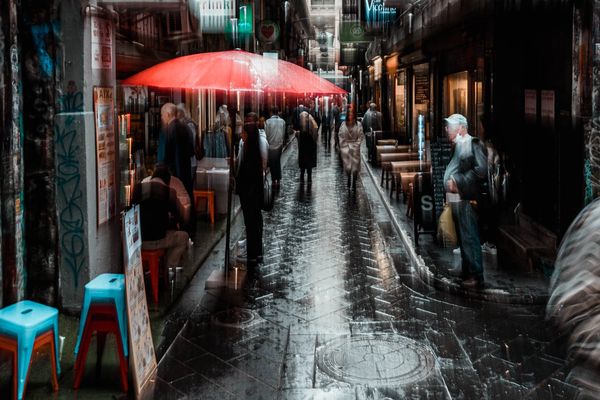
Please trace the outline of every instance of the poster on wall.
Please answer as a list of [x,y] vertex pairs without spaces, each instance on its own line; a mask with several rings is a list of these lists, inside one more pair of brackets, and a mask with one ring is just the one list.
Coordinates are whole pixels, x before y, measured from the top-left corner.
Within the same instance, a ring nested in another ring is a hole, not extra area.
[[115,133],[113,117],[114,107],[113,88],[109,87],[94,87],[93,92],[94,96],[94,114],[96,138],[97,182],[98,225],[105,223],[115,215],[116,206],[115,201]]
[[537,94],[536,90],[526,89],[524,91],[524,117],[527,122],[535,122],[537,117]]
[[123,214],[122,222],[124,263],[125,267],[126,293],[128,316],[128,327],[130,339],[130,357],[136,398],[140,398],[157,365],[152,336],[147,304],[141,255],[141,238],[139,205],[136,205]]
[[112,50],[113,46],[112,33],[112,29],[110,20],[92,16],[91,19],[91,47],[92,69],[111,69],[112,65]]
[[541,104],[540,108],[541,124],[546,127],[553,127],[555,119],[555,92],[550,90],[541,90]]

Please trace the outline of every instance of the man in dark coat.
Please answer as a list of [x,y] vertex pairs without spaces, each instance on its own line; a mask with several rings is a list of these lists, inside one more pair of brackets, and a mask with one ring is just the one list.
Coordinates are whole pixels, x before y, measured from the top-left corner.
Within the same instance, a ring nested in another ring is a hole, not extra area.
[[446,201],[451,205],[453,217],[458,237],[462,261],[463,285],[467,287],[482,287],[484,282],[481,246],[478,225],[478,215],[474,207],[481,198],[487,178],[487,157],[484,149],[478,138],[471,137],[467,132],[468,126],[467,120],[462,114],[454,114],[446,118],[446,131],[450,141],[454,144],[454,150],[452,158],[445,171],[444,180],[446,188]]
[[299,104],[293,111],[292,116],[292,124],[294,131],[299,131],[300,129],[300,115],[304,110],[305,112],[305,108],[303,104]]
[[339,106],[336,101],[334,101],[331,112],[334,126],[333,125],[334,131],[334,146],[336,149],[339,148],[339,135],[338,137],[339,130],[341,126],[341,112]]
[[164,163],[169,169],[172,175],[175,176],[181,180],[191,198],[193,198],[193,182],[191,170],[191,158],[194,154],[194,144],[187,128],[182,122],[177,119],[177,107],[171,103],[165,103],[161,109],[161,120],[166,133],[165,156]]
[[298,154],[299,166],[301,170],[301,175],[300,180],[302,184],[304,181],[304,173],[307,172],[307,180],[310,185],[312,182],[312,168],[315,168],[317,164],[317,151],[318,129],[317,123],[311,115],[307,111],[303,111],[300,115],[299,120],[300,129],[298,135]]
[[375,131],[382,131],[382,113],[377,111],[375,103],[370,103],[369,108],[365,113],[362,120],[362,125],[363,131],[367,138],[367,141],[366,141],[369,152],[369,157],[372,161],[376,156],[375,151],[376,142],[377,138],[373,133]]

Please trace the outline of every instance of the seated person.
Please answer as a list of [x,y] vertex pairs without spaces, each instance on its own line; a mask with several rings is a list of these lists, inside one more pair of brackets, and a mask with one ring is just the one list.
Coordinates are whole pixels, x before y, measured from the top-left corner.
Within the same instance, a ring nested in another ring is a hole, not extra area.
[[181,266],[181,260],[187,246],[189,237],[185,231],[169,229],[170,214],[180,225],[184,222],[180,210],[185,209],[175,190],[169,186],[171,178],[168,168],[163,165],[159,165],[154,172],[152,179],[138,183],[134,189],[132,201],[140,205],[140,219],[142,238],[142,250],[166,249],[165,257],[168,269]]

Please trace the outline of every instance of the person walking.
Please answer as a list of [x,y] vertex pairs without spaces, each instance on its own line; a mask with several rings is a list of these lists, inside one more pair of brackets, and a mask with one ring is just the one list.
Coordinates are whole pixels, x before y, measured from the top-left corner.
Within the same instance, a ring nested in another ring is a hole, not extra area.
[[326,145],[326,149],[330,150],[330,145],[331,135],[330,137],[332,117],[331,107],[328,101],[323,101],[321,131],[322,139]]
[[337,100],[334,100],[334,102],[332,108],[332,116],[334,127],[333,125],[334,131],[334,148],[337,149],[339,148],[339,137],[338,135],[341,124],[341,113]]
[[339,134],[339,139],[340,153],[342,158],[344,170],[346,172],[348,179],[348,188],[352,186],[355,191],[356,187],[356,182],[361,164],[360,150],[363,137],[363,130],[362,125],[356,122],[356,118],[354,106],[351,105],[348,110],[346,121],[341,124]]
[[312,185],[312,169],[316,167],[317,163],[317,151],[318,129],[317,123],[311,115],[307,111],[303,111],[299,117],[298,148],[298,160],[301,173],[299,182],[304,183],[304,175],[307,171],[307,183]]
[[[195,122],[191,119],[190,112],[186,108],[184,103],[179,103],[177,106],[177,116],[180,122],[181,122],[188,128],[191,142],[193,143],[195,149],[200,145],[200,136],[198,131],[198,127]],[[190,159],[191,164],[192,182],[196,181],[195,180],[197,167],[197,158],[195,150],[194,153]]]
[[248,113],[245,118],[239,149],[238,162],[236,178],[236,191],[240,198],[246,232],[247,265],[250,272],[254,272],[256,264],[262,262],[263,254],[262,236],[263,224],[261,207],[263,199],[263,181],[267,163],[266,145],[263,153],[261,149],[261,141],[258,129],[258,116],[254,113]]
[[269,146],[268,159],[268,166],[270,170],[273,184],[276,188],[280,186],[281,174],[281,163],[280,163],[284,140],[286,124],[284,120],[279,117],[279,110],[275,105],[271,110],[271,117],[265,122],[265,132]]
[[375,103],[370,103],[369,108],[365,113],[362,120],[362,124],[363,130],[367,138],[367,145],[369,152],[369,159],[372,160],[375,158],[375,147],[377,143],[377,138],[374,132],[382,130],[382,116],[381,112],[377,111]]
[[475,207],[481,196],[487,175],[487,157],[483,146],[479,139],[468,135],[468,121],[462,114],[453,114],[446,118],[446,132],[450,141],[454,147],[452,158],[445,171],[444,178],[446,193],[446,200],[451,206],[453,218],[456,228],[461,253],[462,263],[463,286],[471,288],[482,288],[484,283],[481,244],[478,226],[478,217]]
[[165,103],[161,109],[161,119],[163,127],[165,127],[166,137],[164,163],[169,169],[172,175],[175,176],[181,180],[191,198],[193,198],[193,184],[191,170],[191,158],[194,154],[194,145],[187,126],[180,122],[177,118],[177,107],[172,103]]

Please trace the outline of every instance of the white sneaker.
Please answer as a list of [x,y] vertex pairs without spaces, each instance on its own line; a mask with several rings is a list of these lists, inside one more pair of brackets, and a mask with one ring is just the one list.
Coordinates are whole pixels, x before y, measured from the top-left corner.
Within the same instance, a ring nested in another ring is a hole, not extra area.
[[457,248],[453,250],[453,254],[460,255],[461,253],[461,252],[460,248]]

